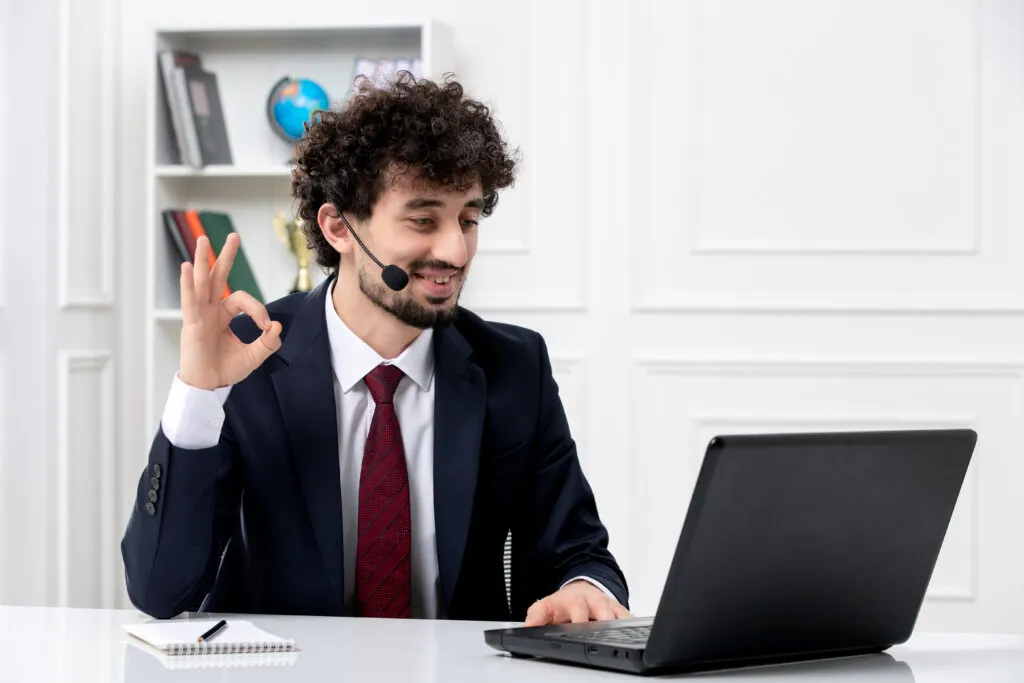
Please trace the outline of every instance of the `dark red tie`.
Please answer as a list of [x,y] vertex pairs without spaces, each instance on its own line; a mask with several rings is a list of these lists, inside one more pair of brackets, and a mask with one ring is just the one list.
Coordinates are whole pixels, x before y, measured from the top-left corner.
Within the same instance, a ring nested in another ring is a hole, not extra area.
[[355,597],[355,608],[357,616],[376,617],[409,618],[411,610],[411,527],[409,482],[401,433],[393,402],[394,393],[403,375],[402,371],[393,365],[379,365],[366,376],[364,380],[376,404],[365,447],[360,476]]

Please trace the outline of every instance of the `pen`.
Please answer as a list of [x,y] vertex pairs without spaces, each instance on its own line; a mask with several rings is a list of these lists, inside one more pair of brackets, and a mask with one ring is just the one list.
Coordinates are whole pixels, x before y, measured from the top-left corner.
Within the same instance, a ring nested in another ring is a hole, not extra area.
[[224,628],[227,624],[226,620],[221,620],[211,628],[202,635],[198,637],[197,642],[201,643],[209,639]]

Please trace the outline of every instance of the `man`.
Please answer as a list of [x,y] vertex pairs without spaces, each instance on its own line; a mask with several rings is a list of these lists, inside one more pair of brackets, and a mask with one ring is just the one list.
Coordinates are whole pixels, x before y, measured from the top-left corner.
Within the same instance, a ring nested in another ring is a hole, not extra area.
[[[513,184],[516,165],[485,106],[465,97],[458,82],[417,81],[405,72],[393,84],[376,88],[365,82],[343,110],[319,114],[297,146],[293,186],[308,243],[330,276],[312,292],[292,294],[265,307],[242,291],[219,298],[239,245],[231,234],[212,270],[207,264],[209,242],[200,238],[194,261],[181,266],[182,331],[180,363],[122,544],[128,592],[135,606],[154,617],[172,617],[185,610],[524,621],[530,625],[627,617],[627,583],[607,548],[608,538],[575,452],[542,337],[524,328],[486,322],[456,304],[477,247],[479,220],[494,211],[498,191]],[[506,597],[502,550],[509,530],[513,540],[512,605]]]

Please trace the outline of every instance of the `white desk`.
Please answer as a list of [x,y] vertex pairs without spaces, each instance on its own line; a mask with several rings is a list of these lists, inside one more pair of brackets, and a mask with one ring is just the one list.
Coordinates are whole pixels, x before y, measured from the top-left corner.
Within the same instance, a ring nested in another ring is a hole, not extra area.
[[[512,659],[485,646],[481,630],[501,624],[461,622],[395,621],[294,617],[246,617],[272,634],[294,638],[301,649],[290,664],[247,668],[167,669],[159,658],[130,643],[120,624],[149,620],[134,611],[58,609],[0,606],[0,679],[6,683],[46,681],[161,683],[167,681],[271,681],[352,683],[366,681],[389,683],[500,683],[504,681],[519,683],[627,681],[644,680],[628,674],[610,673],[536,661]],[[1024,680],[1024,636],[977,635],[916,635],[908,644],[890,649],[891,658],[877,656],[681,677],[686,679],[744,681],[870,681],[878,683],[1019,683]]]

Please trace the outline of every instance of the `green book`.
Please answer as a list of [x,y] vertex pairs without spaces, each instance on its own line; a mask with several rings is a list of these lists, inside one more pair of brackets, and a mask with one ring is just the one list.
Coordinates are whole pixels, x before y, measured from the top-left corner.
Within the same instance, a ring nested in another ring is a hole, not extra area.
[[[260,302],[265,303],[261,292],[246,256],[244,246],[240,244],[231,270],[228,276],[228,285],[232,292],[241,290],[247,292]],[[225,244],[228,236],[234,229],[230,217],[225,213],[210,211],[201,211],[197,213],[207,234],[215,254],[219,255]]]

